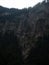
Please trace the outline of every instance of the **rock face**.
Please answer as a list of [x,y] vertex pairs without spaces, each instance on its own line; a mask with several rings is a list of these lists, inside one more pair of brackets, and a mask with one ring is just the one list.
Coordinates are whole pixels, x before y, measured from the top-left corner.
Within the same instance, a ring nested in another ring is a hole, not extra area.
[[[42,37],[43,40],[44,38],[43,39],[44,35],[48,36],[49,38],[48,34],[49,36],[48,32],[49,34],[49,2],[45,3],[44,0],[42,3],[38,3],[37,5],[32,8],[24,9],[21,10],[12,8],[12,9],[5,8],[1,6],[0,7],[0,50],[1,48],[0,53],[1,53],[0,57],[4,57],[0,59],[1,60],[1,65],[2,65],[2,63],[5,64],[10,65],[14,64],[13,65],[21,63],[19,64],[25,64],[25,65],[29,63],[30,62],[31,63],[29,59],[31,58],[34,62],[33,64],[36,65],[39,63],[41,65],[42,65],[40,61],[39,62],[35,64],[35,59],[32,59],[33,58],[31,55],[30,57],[31,53],[33,56],[35,55],[33,54],[34,52],[34,50],[36,55],[36,49],[37,47],[37,56],[38,56],[38,52],[42,52],[39,50],[38,49],[41,48],[42,49],[43,48],[46,47],[46,48],[42,51],[46,51],[44,50],[48,49],[45,44],[45,47],[44,44],[43,44],[43,47],[42,46],[42,45],[39,45],[40,43],[39,44],[38,41],[39,39],[38,38]],[[14,60],[10,60],[10,58],[14,58]],[[42,41],[42,42],[41,44],[45,42],[44,42],[41,40],[40,42]],[[48,46],[49,46],[49,45],[47,42]],[[48,53],[48,52],[49,51],[45,52]],[[46,56],[42,57],[45,58],[45,57]],[[48,39],[47,36],[46,38]],[[36,58],[38,57],[34,57],[35,58]],[[44,60],[43,58],[43,60],[42,63]],[[12,64],[10,63],[13,62]],[[11,57],[10,55],[11,53]],[[33,50],[33,53],[32,52]],[[40,56],[40,53],[39,54]],[[48,57],[48,54],[47,55]],[[18,60],[20,61],[17,61]]]

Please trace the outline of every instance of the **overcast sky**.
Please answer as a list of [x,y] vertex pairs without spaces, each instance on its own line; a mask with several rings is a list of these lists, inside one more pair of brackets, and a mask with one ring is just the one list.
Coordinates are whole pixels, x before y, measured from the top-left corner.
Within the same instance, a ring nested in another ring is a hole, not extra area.
[[32,7],[39,2],[42,2],[44,0],[0,0],[0,6],[2,6],[10,8],[19,8],[20,9],[25,8]]

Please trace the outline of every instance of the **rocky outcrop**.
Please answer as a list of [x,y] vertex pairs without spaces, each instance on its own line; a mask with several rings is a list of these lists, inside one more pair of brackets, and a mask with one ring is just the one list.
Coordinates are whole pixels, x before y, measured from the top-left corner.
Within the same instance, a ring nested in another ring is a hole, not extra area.
[[[0,47],[5,47],[3,46],[4,44],[6,48],[8,43],[8,48],[11,47],[13,47],[9,50],[12,50],[8,52],[10,52],[14,49],[11,49],[14,47],[16,51],[15,44],[17,48],[17,46],[15,40],[16,40],[15,37],[17,37],[18,42],[17,40],[18,46],[20,49],[21,47],[21,53],[19,54],[23,55],[20,57],[22,57],[21,61],[23,58],[23,64],[26,63],[26,59],[28,58],[30,53],[32,53],[29,51],[33,48],[37,49],[35,48],[38,47],[38,43],[35,43],[38,41],[38,37],[43,37],[43,33],[44,35],[46,32],[46,35],[49,30],[49,2],[45,3],[44,1],[41,3],[39,3],[32,8],[24,9],[21,10],[17,9],[12,9],[14,8],[10,9],[6,8],[0,6]],[[15,52],[10,53],[12,54]],[[20,52],[19,50],[18,54]],[[5,36],[5,40],[4,38]],[[13,41],[14,39],[14,43]]]

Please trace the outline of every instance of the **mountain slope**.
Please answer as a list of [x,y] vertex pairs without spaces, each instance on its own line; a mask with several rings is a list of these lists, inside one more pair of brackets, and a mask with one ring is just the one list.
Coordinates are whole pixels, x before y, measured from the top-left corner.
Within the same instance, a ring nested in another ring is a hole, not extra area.
[[[15,47],[15,51],[16,49],[15,45],[17,45],[16,42],[14,42],[13,41],[14,38],[14,41],[17,40],[18,40],[17,43],[18,43],[18,47],[20,47],[19,50],[22,52],[19,54],[22,54],[22,57],[24,61],[25,64],[26,60],[26,57],[27,59],[29,55],[29,51],[33,48],[37,48],[39,46],[38,43],[35,43],[38,41],[38,37],[43,37],[45,33],[48,37],[47,33],[48,35],[49,29],[49,2],[45,3],[44,0],[42,3],[38,3],[37,5],[32,8],[24,9],[21,10],[12,8],[12,9],[5,8],[1,6],[0,7],[0,46],[1,48],[4,47],[2,48],[9,47],[9,48],[12,47],[11,49]],[[2,43],[3,43],[5,44],[3,45]],[[13,52],[10,53],[13,54]],[[4,40],[8,40],[6,41]],[[3,41],[5,42],[1,42]],[[7,45],[8,43],[8,47]],[[15,38],[16,36],[16,39]],[[42,49],[42,46],[41,47]],[[21,48],[21,51],[20,49]]]

